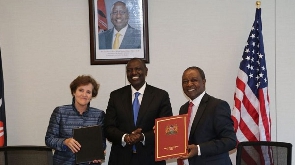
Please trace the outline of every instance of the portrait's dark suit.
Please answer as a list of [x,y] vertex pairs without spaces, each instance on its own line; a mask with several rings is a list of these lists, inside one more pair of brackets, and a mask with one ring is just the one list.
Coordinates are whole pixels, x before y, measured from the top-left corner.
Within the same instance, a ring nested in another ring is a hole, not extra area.
[[[196,114],[192,125],[188,143],[191,144],[199,145],[201,153],[201,156],[195,156],[189,159],[189,165],[231,165],[231,160],[230,160],[228,151],[234,149],[236,145],[236,135],[234,131],[233,124],[231,117],[231,111],[228,103],[222,100],[213,97],[205,93],[201,101]],[[180,109],[179,114],[186,114],[188,110],[189,103],[187,101]]]
[[[134,28],[129,25],[128,26],[121,44],[119,48],[120,49],[140,49],[141,47],[141,31]],[[99,49],[112,49],[113,41],[113,36],[114,28],[113,28],[99,34]]]
[[[131,158],[135,156],[138,159],[142,162],[140,165],[166,164],[165,161],[154,163],[155,157],[155,140],[153,128],[155,123],[155,119],[161,117],[172,116],[172,110],[169,96],[167,92],[158,88],[151,86],[147,84],[144,93],[140,107],[136,126],[133,119],[132,96],[131,86],[129,85],[126,86],[111,92],[106,112],[105,121],[105,131],[107,139],[112,143],[111,151],[109,158],[109,165],[130,165]],[[142,132],[145,137],[145,146],[140,141],[136,145],[136,149],[137,153],[135,154],[132,153],[132,145],[127,145],[124,147],[121,145],[122,137],[125,133],[132,134],[130,133],[138,128],[142,128]]]

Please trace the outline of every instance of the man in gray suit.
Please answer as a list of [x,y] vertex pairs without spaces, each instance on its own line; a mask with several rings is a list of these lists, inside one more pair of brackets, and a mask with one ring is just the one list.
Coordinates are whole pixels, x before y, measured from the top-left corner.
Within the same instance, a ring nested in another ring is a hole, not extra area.
[[[183,72],[182,81],[183,92],[188,96],[190,100],[180,107],[179,114],[190,114],[188,130],[189,134],[188,148],[189,152],[187,156],[183,156],[184,164],[195,165],[232,165],[229,155],[229,151],[235,148],[237,141],[236,135],[234,131],[233,122],[231,118],[231,110],[227,102],[209,95],[205,90],[205,82],[206,84],[205,74],[201,68],[197,67],[189,67]],[[192,113],[188,113],[189,110]]]
[[125,3],[121,1],[118,1],[113,4],[110,16],[111,17],[111,21],[114,26],[115,27],[104,32],[99,34],[99,49],[140,49],[141,47],[141,31],[132,27],[128,24],[129,18],[129,13],[128,8],[127,8]]

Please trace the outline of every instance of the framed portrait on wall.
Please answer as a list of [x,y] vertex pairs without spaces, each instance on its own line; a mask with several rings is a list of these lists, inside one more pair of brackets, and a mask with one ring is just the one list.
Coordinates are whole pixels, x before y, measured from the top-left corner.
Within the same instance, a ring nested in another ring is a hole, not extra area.
[[125,64],[132,58],[139,58],[149,64],[149,47],[148,24],[148,7],[147,0],[89,0],[89,14],[90,36],[90,57],[91,65],[121,64]]

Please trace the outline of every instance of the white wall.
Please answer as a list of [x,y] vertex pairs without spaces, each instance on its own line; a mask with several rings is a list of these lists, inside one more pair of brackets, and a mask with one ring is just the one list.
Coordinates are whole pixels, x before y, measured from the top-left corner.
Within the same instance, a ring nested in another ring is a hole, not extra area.
[[[101,88],[96,99],[91,102],[92,106],[105,110],[109,96],[111,91],[127,84],[125,77],[125,65],[90,65],[88,7],[88,0],[28,0],[24,1],[14,0],[0,0],[0,43],[2,51],[2,55],[5,89],[7,127],[8,133],[8,145],[44,145],[44,138],[50,115],[56,106],[72,103],[69,85],[74,78],[81,74],[90,74],[100,82]],[[147,82],[152,85],[165,89],[169,92],[174,114],[178,114],[178,109],[186,100],[181,88],[181,77],[183,70],[192,65],[199,66],[204,69],[207,79],[207,92],[212,95],[224,99],[232,106],[237,72],[243,49],[250,31],[255,15],[255,1],[218,0],[206,1],[188,0],[184,1],[174,0],[149,0],[149,29],[150,61]],[[295,2],[289,1],[279,3],[274,0],[261,1],[264,41],[269,81],[269,92],[271,105],[272,129],[272,140],[279,141],[295,142],[292,129],[295,123],[293,119],[294,113],[292,108],[295,104],[293,93],[295,93],[292,83],[295,79],[291,73],[294,69],[295,11],[294,12]],[[235,153],[230,154],[234,162]],[[169,165],[174,165],[176,161],[170,161]]]
[[[276,131],[278,141],[284,141],[291,142],[294,146],[295,142],[295,134],[293,130],[295,125],[294,117],[295,98],[294,94],[295,92],[295,88],[293,87],[295,79],[292,72],[295,70],[295,47],[294,49],[295,41],[295,18],[294,20],[295,12],[294,8],[295,6],[295,1],[284,1],[283,3],[281,2],[276,3],[276,20],[275,18],[276,40],[275,50],[276,55],[275,66],[275,77],[274,77],[276,93],[275,96],[276,113],[277,117],[277,125],[273,125],[276,127]],[[292,159],[294,163],[295,157],[295,153],[293,150],[293,154]]]

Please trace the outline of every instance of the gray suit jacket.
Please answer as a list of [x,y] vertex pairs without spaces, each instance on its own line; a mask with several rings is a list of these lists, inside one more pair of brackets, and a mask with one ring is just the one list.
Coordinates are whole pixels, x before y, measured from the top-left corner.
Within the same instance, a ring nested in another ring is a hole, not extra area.
[[[129,25],[128,25],[127,29],[119,49],[140,49],[141,47],[141,31],[134,28]],[[113,37],[114,28],[113,28],[99,34],[99,49],[112,49]]]
[[[147,84],[142,100],[138,116],[136,126],[134,123],[133,117],[131,85],[126,86],[111,92],[110,97],[106,111],[105,122],[105,133],[107,138],[112,144],[108,165],[129,165],[132,157],[136,156],[138,160],[142,160],[141,165],[153,165],[157,164],[166,165],[165,161],[155,162],[155,137],[153,127],[155,123],[155,119],[161,117],[172,116],[172,109],[169,96],[167,92],[161,89],[151,86]],[[136,145],[137,154],[132,155],[132,145],[126,145],[124,148],[121,144],[122,137],[125,133],[129,134],[137,128],[142,128],[142,132],[145,136],[145,146],[140,141]]]
[[[232,165],[231,161],[229,157],[229,151],[235,148],[237,141],[236,135],[234,131],[233,122],[231,118],[231,111],[228,103],[222,100],[213,97],[207,94],[205,94],[202,99],[199,106],[192,125],[190,134],[189,139],[189,144],[195,144],[200,146],[201,156],[195,156],[189,159],[189,165]],[[188,109],[188,102],[180,107],[179,114],[186,114]]]

